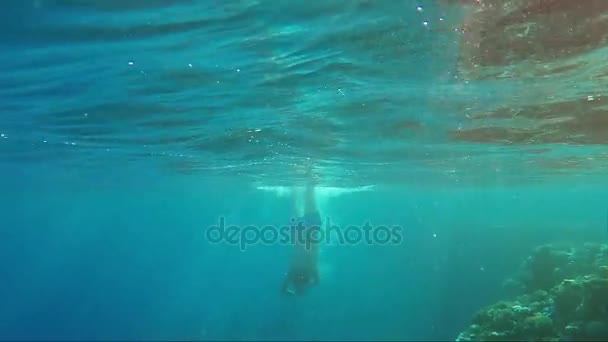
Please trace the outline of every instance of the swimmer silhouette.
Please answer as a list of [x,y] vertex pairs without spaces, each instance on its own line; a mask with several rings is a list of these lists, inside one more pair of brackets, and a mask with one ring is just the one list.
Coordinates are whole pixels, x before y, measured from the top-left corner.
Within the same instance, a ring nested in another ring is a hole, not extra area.
[[300,221],[302,224],[297,226],[302,227],[302,232],[291,232],[295,234],[291,260],[290,265],[282,286],[282,293],[290,295],[303,295],[308,288],[319,283],[318,260],[318,238],[311,231],[321,229],[321,218],[316,206],[314,186],[313,182],[309,181],[306,187],[305,193],[304,214]]

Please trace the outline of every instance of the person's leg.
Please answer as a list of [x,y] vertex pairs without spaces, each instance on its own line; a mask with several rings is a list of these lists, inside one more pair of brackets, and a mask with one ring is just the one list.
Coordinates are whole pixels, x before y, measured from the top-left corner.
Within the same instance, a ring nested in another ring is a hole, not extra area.
[[306,218],[307,224],[318,225],[320,224],[320,215],[318,210],[316,201],[315,196],[315,188],[314,184],[311,180],[307,185],[305,190],[304,209],[304,217]]
[[[302,233],[298,232],[298,229],[291,228],[291,232],[292,236],[289,240],[295,243],[291,246],[291,260],[289,264],[289,269],[285,276],[284,280],[281,287],[281,293],[285,295],[297,295],[301,294],[301,282],[300,278],[302,273],[302,265],[306,263],[306,255],[304,247],[306,241],[301,241]],[[292,220],[291,225],[303,220],[302,205],[305,200],[301,197],[302,193],[298,191],[296,187],[293,187],[291,194],[291,210]]]
[[292,218],[296,219],[302,216],[302,199],[298,190],[294,185],[291,190],[291,212]]
[[[315,195],[315,189],[314,180],[311,179],[307,185],[305,193],[305,215],[304,217],[306,228],[313,229],[306,234],[307,239],[306,244],[307,276],[308,284],[311,286],[317,285],[319,282],[318,266],[319,240],[322,227],[321,217],[317,205]],[[317,229],[317,233],[313,231]]]
[[313,182],[309,182],[306,186],[305,195],[305,214],[313,213],[317,211],[316,205],[315,194],[314,184],[311,183]]

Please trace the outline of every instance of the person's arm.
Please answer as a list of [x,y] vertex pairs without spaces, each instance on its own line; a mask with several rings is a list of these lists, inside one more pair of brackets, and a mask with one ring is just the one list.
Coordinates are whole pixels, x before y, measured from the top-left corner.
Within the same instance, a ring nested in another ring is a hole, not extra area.
[[288,291],[289,287],[290,277],[290,273],[287,273],[285,276],[284,280],[281,287],[281,293],[284,294],[289,294],[290,292]]
[[319,276],[319,272],[317,267],[315,267],[314,270],[314,272],[311,279],[313,285],[318,285],[320,277]]

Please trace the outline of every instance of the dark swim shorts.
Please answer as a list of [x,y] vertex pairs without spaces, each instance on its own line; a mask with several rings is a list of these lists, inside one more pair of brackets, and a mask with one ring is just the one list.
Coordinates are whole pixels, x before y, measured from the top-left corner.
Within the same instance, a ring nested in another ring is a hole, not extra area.
[[318,211],[313,212],[315,213],[309,213],[300,218],[300,220],[306,228],[310,228],[312,226],[316,226],[320,228],[321,228],[322,222],[321,217]]

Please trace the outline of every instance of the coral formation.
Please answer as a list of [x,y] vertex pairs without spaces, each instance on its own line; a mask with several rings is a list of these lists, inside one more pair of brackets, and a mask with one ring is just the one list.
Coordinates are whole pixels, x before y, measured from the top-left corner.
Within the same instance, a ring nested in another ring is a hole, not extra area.
[[608,245],[587,243],[582,246],[546,245],[538,247],[525,262],[521,271],[516,276],[505,281],[505,286],[516,292],[514,299],[502,301],[481,310],[475,316],[471,325],[457,337],[457,341],[508,341],[519,340],[542,341],[608,341]]
[[460,67],[466,77],[476,79],[530,75],[543,76],[571,72],[579,69],[589,62],[594,63],[590,58],[593,52],[605,48],[604,42],[608,37],[608,27],[604,20],[608,10],[608,1],[602,0],[573,1],[569,0],[477,0],[473,9],[466,18],[462,28],[462,37]]

